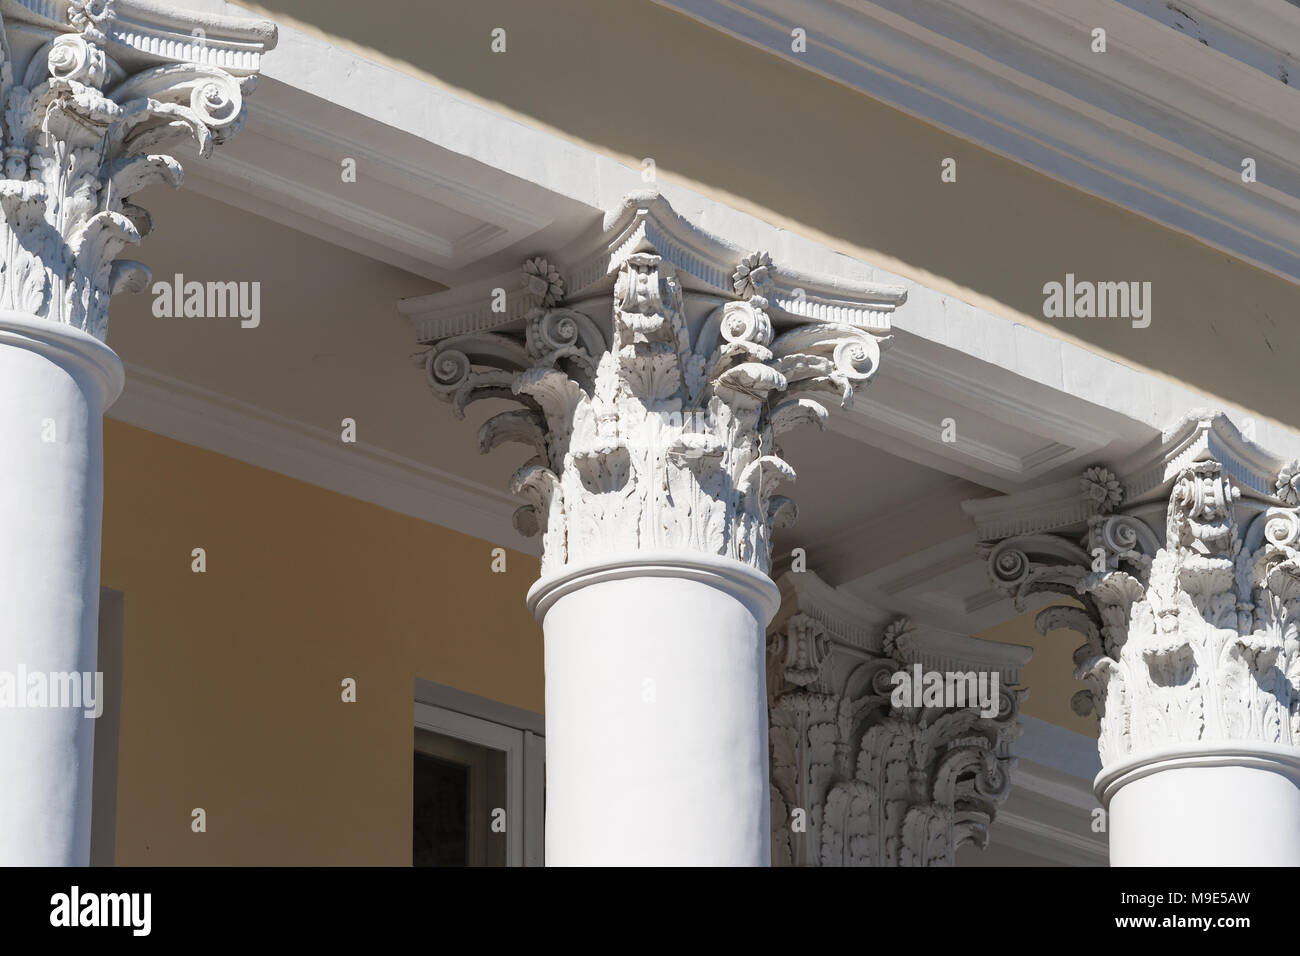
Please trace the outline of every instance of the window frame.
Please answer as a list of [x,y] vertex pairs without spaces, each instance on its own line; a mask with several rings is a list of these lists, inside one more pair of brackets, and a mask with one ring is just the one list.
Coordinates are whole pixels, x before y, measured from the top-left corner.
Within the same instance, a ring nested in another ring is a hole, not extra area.
[[506,765],[506,865],[511,866],[544,866],[544,723],[541,715],[427,681],[417,680],[413,726],[469,743],[504,752]]

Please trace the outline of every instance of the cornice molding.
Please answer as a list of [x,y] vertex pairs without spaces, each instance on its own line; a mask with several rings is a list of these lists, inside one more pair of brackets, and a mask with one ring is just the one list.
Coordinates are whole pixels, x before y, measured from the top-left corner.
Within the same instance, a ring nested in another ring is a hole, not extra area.
[[[459,290],[514,264],[509,248],[555,251],[595,223],[630,190],[643,188],[642,171],[553,133],[530,127],[476,102],[285,26],[275,55],[270,57],[237,153],[243,167],[225,164],[234,151],[188,170],[187,185],[213,197]],[[1081,467],[1113,441],[1126,451],[1148,440],[1178,411],[1211,400],[1171,381],[1158,378],[845,255],[822,243],[671,183],[660,183],[665,195],[695,222],[747,249],[766,249],[778,263],[849,280],[873,279],[907,289],[908,301],[890,319],[895,340],[876,387],[858,411],[832,417],[830,425],[860,442],[1004,492]],[[961,441],[942,443],[921,429],[927,414],[936,424],[961,402]],[[340,154],[376,168],[340,193],[336,187]],[[1262,418],[1257,431],[1268,444],[1300,454],[1300,441]],[[390,239],[383,219],[364,215],[367,204],[406,226]],[[467,230],[464,218],[439,221],[441,205],[475,221]],[[938,373],[907,368],[911,356],[922,356]],[[355,189],[352,208],[336,208],[336,199]],[[281,134],[285,115],[299,119],[301,128]],[[279,190],[301,174],[304,190]],[[420,170],[437,170],[437,181],[423,179]],[[876,402],[895,414],[877,417]],[[439,260],[449,243],[454,260]],[[420,111],[403,107],[418,99]],[[789,45],[785,22],[779,36]]]
[[61,32],[74,32],[73,18],[85,10],[108,10],[112,15],[100,25],[110,51],[118,62],[140,64],[147,62],[190,62],[218,68],[234,75],[249,75],[260,71],[262,56],[276,46],[278,28],[270,21],[205,12],[201,13],[149,0],[0,0],[0,14],[6,19]]
[[829,585],[812,571],[783,573],[776,581],[782,596],[782,605],[772,625],[776,629],[791,615],[801,613],[815,617],[824,628],[829,638],[848,647],[868,653],[880,654],[883,629],[896,615],[875,607]]
[[136,365],[127,364],[125,390],[107,415],[112,419],[261,468],[499,545],[536,554],[536,543],[519,537],[510,520],[519,503],[504,491],[494,491],[439,469],[364,443],[342,444],[338,432],[301,422]]
[[[1283,2],[1234,2],[1230,23],[1214,3],[1168,4],[1158,0],[777,0],[655,0],[669,7],[1055,178],[1295,281],[1300,274],[1300,167],[1287,118],[1300,110],[1300,93],[1286,84],[1300,38],[1300,16]],[[1108,53],[1090,53],[1090,31],[1098,25],[1108,30]],[[1243,184],[1240,161],[1248,155],[1258,162],[1258,183]],[[797,25],[807,31],[807,51],[792,53],[790,30]]]
[[[254,102],[238,148],[187,170],[188,188],[451,287],[476,308],[484,300],[468,286],[498,286],[503,278],[478,282],[515,264],[513,249],[563,251],[630,190],[644,188],[641,171],[547,131],[531,128],[465,98],[286,27]],[[671,183],[661,183],[665,196],[707,231],[746,249],[765,249],[778,263],[857,285],[867,278],[907,289],[907,303],[891,315],[893,342],[877,382],[854,410],[831,417],[829,428],[889,453],[1006,493],[1084,466],[1111,444],[1122,454],[1152,438],[1176,411],[1210,400],[1183,386],[1152,376],[840,253],[827,245]],[[1300,454],[1300,440],[1261,418],[1257,431],[1268,444]],[[355,156],[365,176],[339,190],[338,156]],[[938,441],[940,421],[960,408],[960,441]],[[415,99],[425,105],[418,112],[401,107]],[[285,128],[286,115],[300,122]],[[518,276],[504,275],[511,289]]]
[[1169,427],[1124,469],[1123,479],[1129,504],[1165,497],[1169,486],[1184,469],[1194,461],[1211,458],[1219,462],[1235,480],[1262,498],[1276,501],[1276,478],[1287,460],[1273,454],[1246,438],[1227,414],[1217,409],[1195,409]]
[[1028,715],[1020,716],[1023,732],[1012,747],[1017,760],[1010,796],[1000,808],[991,833],[991,844],[1040,857],[1065,866],[1105,866],[1108,858],[1107,834],[1093,831],[1094,812],[1098,806],[1092,783],[1100,769],[1095,739]]
[[[196,191],[320,237],[341,246],[437,281],[550,226],[554,216],[476,185],[442,168],[451,165],[446,157],[430,158],[430,144],[403,141],[402,149],[380,147],[377,136],[348,135],[328,125],[301,95],[272,80],[259,89],[257,101],[251,104],[238,158],[228,151],[215,155],[187,182]],[[359,181],[341,185],[338,171],[340,156],[356,161]]]
[[[787,571],[776,580],[782,596],[782,605],[772,625],[775,630],[792,615],[801,614],[811,617],[821,625],[828,639],[848,650],[870,655],[881,655],[883,635],[890,622],[900,619],[898,615],[831,586],[813,571]],[[1019,684],[1021,668],[1028,663],[1032,653],[1029,647],[986,641],[923,623],[910,623],[908,647],[903,655],[907,664],[920,663],[925,669],[937,671],[996,670],[1005,684]]]
[[[648,189],[626,195],[620,204],[608,211],[599,226],[561,250],[547,250],[543,255],[566,278],[565,302],[571,304],[611,293],[618,269],[636,252],[651,249],[679,272],[684,291],[726,299],[735,298],[733,275],[737,263],[752,251],[705,231],[678,214],[658,190]],[[773,269],[766,310],[776,323],[786,319],[848,324],[886,335],[890,331],[890,316],[907,298],[903,286],[810,275],[796,270]],[[451,290],[401,301],[398,309],[414,324],[420,342],[498,329],[520,321],[537,304],[517,270]],[[507,310],[492,311],[493,290],[507,290]]]
[[[277,29],[273,22],[211,13],[197,13],[146,0],[114,0],[115,15],[106,32],[109,44],[135,51],[137,58],[193,62],[221,69],[235,75],[249,75],[260,71],[263,55],[276,47]],[[26,6],[48,6],[51,0],[16,0]],[[124,53],[118,55],[122,59],[135,59]]]
[[[1278,495],[1277,477],[1288,461],[1247,440],[1226,413],[1213,409],[1196,409],[1181,417],[1145,447],[1111,468],[1124,491],[1125,508],[1161,501],[1184,470],[1196,461],[1215,460],[1241,488],[1247,499],[1254,499],[1266,507],[1283,504]],[[1083,528],[1093,511],[1078,477],[1021,492],[965,502],[962,509],[972,517],[980,540],[996,540],[1014,536]]]

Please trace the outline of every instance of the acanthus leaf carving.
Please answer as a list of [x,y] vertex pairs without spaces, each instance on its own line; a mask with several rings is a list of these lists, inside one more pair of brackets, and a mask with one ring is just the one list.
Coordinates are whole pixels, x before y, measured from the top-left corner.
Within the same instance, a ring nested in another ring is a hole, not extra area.
[[544,534],[543,573],[605,554],[652,549],[681,549],[728,557],[767,572],[773,530],[794,519],[793,502],[776,492],[796,476],[777,445],[777,436],[801,424],[823,424],[829,412],[812,394],[829,391],[844,405],[876,374],[885,335],[855,323],[816,321],[784,312],[774,321],[767,296],[776,286],[778,271],[764,252],[734,260],[729,288],[702,293],[701,281],[644,237],[622,244],[597,291],[573,295],[571,286],[596,287],[595,281],[572,283],[548,257],[525,260],[519,309],[489,328],[425,339],[424,363],[429,386],[459,414],[482,398],[510,398],[525,405],[525,412],[500,414],[483,428],[483,451],[511,441],[528,445],[553,478],[545,500],[531,501],[515,527]]
[[[229,70],[198,62],[165,63],[156,55],[129,50],[121,63],[108,53],[111,30],[120,13],[137,14],[131,0],[50,0],[36,7],[18,2],[0,21],[0,115],[5,180],[0,181],[0,206],[6,238],[0,272],[0,306],[78,328],[104,340],[111,297],[118,292],[143,290],[148,284],[148,271],[142,264],[116,258],[126,246],[139,242],[152,226],[147,213],[131,202],[132,195],[152,184],[180,185],[181,164],[166,152],[191,139],[203,157],[242,128],[246,115],[244,98],[256,82],[256,72],[246,69]],[[133,36],[145,37],[169,16],[166,10],[150,7],[151,26],[132,25]],[[263,51],[275,45],[273,25],[249,21]]]
[[[791,614],[769,637],[770,741],[773,863],[779,865],[858,866],[951,866],[960,846],[986,846],[989,828],[1009,790],[1014,763],[1009,746],[1019,735],[1018,707],[1025,692],[1005,685],[999,689],[997,715],[987,717],[973,707],[896,706],[892,698],[895,677],[930,654],[928,642],[906,619],[895,619],[882,629],[876,650],[865,655],[860,644],[835,667],[838,644],[815,608]],[[965,670],[979,666],[949,661],[950,665]]]
[[[1172,456],[1163,488],[1166,503],[1164,527],[1152,527],[1142,516],[1153,510],[1150,501],[1120,507],[1121,489],[1099,492],[1109,471],[1089,468],[1081,482],[1085,498],[1112,501],[1116,508],[1094,508],[1082,532],[1063,529],[985,542],[993,585],[1020,602],[1034,592],[1071,595],[1082,607],[1049,606],[1038,614],[1039,631],[1070,629],[1084,635],[1085,643],[1075,653],[1076,677],[1085,683],[1073,702],[1078,713],[1096,712],[1103,765],[1189,741],[1245,741],[1300,746],[1300,550],[1300,513],[1291,494],[1295,469],[1289,464],[1249,482],[1237,479],[1208,449],[1195,456]],[[1201,429],[1237,435],[1223,415],[1202,420]],[[1276,490],[1272,501],[1255,488]]]

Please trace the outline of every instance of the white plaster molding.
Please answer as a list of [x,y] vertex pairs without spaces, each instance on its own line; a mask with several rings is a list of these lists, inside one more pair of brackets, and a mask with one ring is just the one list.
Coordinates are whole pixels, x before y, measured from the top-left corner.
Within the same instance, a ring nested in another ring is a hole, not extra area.
[[1013,747],[1014,754],[1020,759],[1069,778],[1083,785],[1082,789],[1076,789],[1072,781],[1067,790],[1053,792],[1054,797],[1088,811],[1097,806],[1092,787],[1093,781],[1101,770],[1101,764],[1094,738],[1041,719],[1026,715],[1021,717],[1023,732]]
[[[181,164],[164,152],[191,138],[202,156],[238,133],[245,120],[244,96],[254,88],[259,53],[275,45],[275,28],[269,23],[191,16],[138,0],[6,0],[1,6],[5,44],[0,59],[0,98],[5,112],[4,175],[0,188],[6,237],[0,307],[39,316],[106,338],[109,297],[120,291],[146,289],[150,272],[140,263],[116,257],[125,246],[136,242],[151,229],[148,213],[130,201],[135,192],[153,183],[181,184]],[[212,44],[187,42],[178,47],[166,37],[179,28],[205,31]]]
[[[881,611],[827,586],[813,572],[788,573],[780,579],[784,603],[769,631],[769,693],[773,862],[778,865],[826,865],[923,866],[952,865],[959,846],[987,844],[990,823],[1011,788],[1011,744],[1019,734],[1018,709],[1023,692],[1014,687],[1030,649],[992,643],[890,619]],[[991,718],[970,707],[898,707],[891,701],[892,675],[915,666],[942,673],[996,673],[999,678],[999,712]]]
[[[1180,417],[1158,437],[1116,465],[1117,479],[1123,488],[1125,507],[1155,502],[1166,496],[1174,477],[1191,463],[1208,457],[1218,461],[1234,480],[1260,495],[1273,498],[1278,474],[1290,458],[1267,451],[1263,446],[1247,439],[1228,415],[1215,409],[1196,409]],[[966,502],[962,507],[972,517],[981,540],[991,540],[1084,524],[1093,511],[1075,476],[1060,481],[1008,495]]]
[[[866,655],[881,656],[883,635],[890,624],[898,619],[900,615],[828,584],[817,573],[788,571],[779,578],[785,612],[803,614],[812,618],[832,642]],[[911,643],[907,663],[919,662],[929,670],[953,670],[972,667],[997,671],[1006,684],[1019,684],[1021,667],[1029,660],[1028,648],[984,641],[932,623],[912,621],[915,639]]]
[[421,520],[517,550],[538,553],[538,543],[520,538],[510,520],[519,503],[505,492],[493,491],[445,471],[363,443],[341,444],[337,432],[304,423],[134,365],[127,365],[126,387],[108,417]]
[[523,443],[537,452],[513,477],[512,488],[528,502],[515,516],[520,532],[543,535],[543,573],[608,554],[675,548],[732,558],[765,572],[770,566],[772,529],[793,519],[793,502],[773,492],[795,476],[774,440],[800,423],[824,424],[829,412],[809,395],[830,392],[846,407],[878,371],[891,313],[904,299],[903,289],[873,283],[849,284],[782,270],[765,252],[747,252],[686,222],[656,191],[638,191],[609,212],[600,230],[566,253],[528,259],[520,272],[464,289],[402,302],[401,309],[416,326],[429,386],[461,416],[468,403],[484,398],[513,398],[524,407],[492,417],[479,432],[482,452],[506,442]]
[[[1196,411],[1167,430],[1158,449],[1146,449],[1114,471],[1099,467],[1087,470],[1071,494],[1064,486],[966,504],[975,518],[993,584],[1022,605],[1027,595],[1046,592],[1073,596],[1083,607],[1052,606],[1038,614],[1038,629],[1070,628],[1087,638],[1075,655],[1076,675],[1087,687],[1073,698],[1078,713],[1097,712],[1100,722],[1100,752],[1105,765],[1194,741],[1239,741],[1300,746],[1300,646],[1295,639],[1300,597],[1300,464],[1283,462],[1244,439],[1224,414]],[[1034,517],[1018,532],[1011,517],[1023,500]]]
[[[783,573],[777,581],[783,598],[783,612],[804,614],[814,618],[830,639],[867,654],[880,655],[884,630],[896,617],[831,586],[815,573],[806,571]],[[774,625],[781,623],[778,617]]]
[[[530,206],[477,183],[465,164],[428,145],[381,129],[372,120],[342,116],[277,81],[269,81],[251,106],[239,156],[226,151],[201,166],[192,184],[196,191],[301,230],[318,234],[328,241],[439,282],[550,225],[556,216],[544,201]],[[340,182],[340,156],[356,162],[357,182]],[[289,155],[295,158],[292,170],[275,165]],[[482,171],[477,178],[490,177],[496,171]]]
[[1093,781],[1101,767],[1095,739],[1031,716],[1021,715],[1022,734],[1012,747],[1017,761],[1011,791],[994,822],[990,839],[991,845],[1020,851],[1061,866],[1106,866],[1108,861],[1108,837],[1104,828],[1097,828],[1099,804],[1093,790]]
[[[197,189],[451,286],[482,305],[475,283],[514,265],[514,251],[489,252],[498,243],[518,243],[540,224],[547,238],[534,249],[565,249],[629,191],[642,188],[641,171],[422,80],[286,27],[253,110],[247,144],[276,136],[280,115],[299,117],[298,128],[281,136],[307,152],[366,145],[398,189],[379,202],[401,226],[390,241],[380,234],[391,224],[336,205],[333,190],[270,192],[299,173],[301,164],[282,155],[239,154],[247,166],[228,178],[221,163],[200,167]],[[895,343],[878,388],[866,396],[871,409],[833,415],[830,425],[844,435],[1001,491],[1014,491],[1044,476],[1079,468],[1112,439],[1125,452],[1151,439],[1179,410],[1208,403],[1205,395],[1136,370],[837,252],[832,248],[671,183],[660,183],[662,193],[688,220],[744,249],[765,249],[782,267],[853,284],[875,282],[904,287],[908,306],[891,317]],[[429,226],[437,207],[421,204],[419,193],[506,233],[482,247],[485,257],[452,272],[434,259],[461,235]],[[1300,454],[1300,435],[1260,420],[1258,439],[1288,455]],[[960,442],[937,441],[938,425],[958,401],[963,412]],[[240,7],[220,0],[177,0],[188,7],[237,13]],[[421,185],[418,169],[437,167],[440,181]],[[490,209],[480,203],[483,196],[500,196],[505,208]],[[886,399],[895,384],[909,386],[905,395]],[[249,180],[264,171],[265,186]]]
[[154,0],[93,0],[7,0],[0,6],[6,13],[22,8],[37,22],[49,26],[60,26],[68,22],[68,11],[110,9],[113,15],[100,24],[116,60],[123,63],[146,63],[164,61],[178,61],[198,64],[241,76],[259,72],[264,54],[276,46],[277,27],[269,21],[213,12],[194,13],[175,5]]
[[919,422],[927,446],[935,446],[935,424],[960,409],[967,420],[972,412],[982,414],[1038,437],[1039,443],[1028,452],[1010,452],[995,440],[982,441],[972,428],[962,428],[962,440],[949,444],[938,442],[939,452],[953,459],[964,456],[976,459],[981,474],[1008,478],[1011,486],[1018,487],[1061,465],[1062,460],[1091,454],[1116,439],[1115,429],[1045,398],[1031,400],[1021,385],[1002,382],[974,364],[945,361],[934,355],[921,352],[907,336],[891,352],[891,360],[882,371],[883,379],[901,381],[934,397],[934,404],[913,414]]
[[[908,617],[917,623],[952,631],[977,633],[1004,623],[1020,615],[1013,602],[990,585],[986,561],[977,554],[977,539],[974,533],[961,535],[909,554],[882,541],[881,545],[902,554],[900,558],[866,573],[853,574],[849,565],[836,580],[837,590],[898,615]],[[1046,596],[1028,598],[1026,606],[1033,609],[1049,601]]]
[[1042,856],[1055,863],[1070,866],[1105,866],[1107,861],[1106,847],[1067,829],[1043,823],[1035,817],[1004,808],[1000,811],[990,842]]
[[[1029,854],[1052,863],[1069,866],[1106,866],[1108,858],[1107,833],[1094,827],[1098,805],[1092,782],[1101,768],[1095,739],[1025,714],[1019,716],[1022,732],[1011,748],[1016,759],[1010,794],[1000,808],[991,830],[990,844]],[[980,865],[973,858],[966,863]]]
[[[642,189],[625,195],[606,214],[602,223],[564,249],[547,255],[547,260],[563,277],[562,299],[569,304],[612,291],[616,269],[636,252],[651,249],[679,273],[684,291],[729,298],[754,294],[752,283],[744,293],[735,277],[738,262],[753,252],[699,227],[677,213],[659,190]],[[838,277],[815,275],[789,268],[772,268],[770,262],[765,272],[765,309],[773,318],[849,325],[887,335],[894,310],[907,299],[904,288],[866,281],[846,281]],[[526,277],[507,273],[452,290],[402,301],[398,308],[415,325],[419,341],[433,341],[458,335],[489,331],[520,321],[538,305],[538,296],[529,294]],[[498,287],[523,294],[508,296],[506,311],[493,310],[493,290]]]
[[[1300,274],[1300,169],[1286,117],[1295,114],[1300,95],[1288,85],[1300,36],[1300,12],[1282,3],[1253,0],[1234,4],[1230,18],[1207,3],[1169,4],[1153,0],[825,0],[655,0],[758,47],[863,92],[980,145],[1293,280]],[[1105,57],[1090,52],[1091,30],[1099,25],[1109,32]],[[1246,155],[1257,159],[1259,182],[1243,185],[1240,162]],[[795,25],[807,31],[807,51],[792,53],[790,32]]]

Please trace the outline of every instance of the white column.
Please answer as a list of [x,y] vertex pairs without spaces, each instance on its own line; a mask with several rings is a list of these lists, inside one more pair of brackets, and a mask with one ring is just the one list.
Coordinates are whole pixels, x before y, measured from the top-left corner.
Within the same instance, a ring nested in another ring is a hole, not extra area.
[[[4,11],[0,49],[0,107],[6,115],[0,225],[0,864],[87,865],[94,720],[85,716],[88,682],[94,702],[102,499],[102,415],[123,389],[123,365],[105,343],[111,295],[148,287],[148,269],[117,255],[149,229],[149,215],[129,200],[140,189],[154,183],[180,184],[181,166],[165,151],[192,136],[203,155],[242,128],[246,113],[242,96],[252,86],[260,52],[275,45],[271,23],[214,18],[121,0],[111,3],[49,3],[37,14],[16,3]],[[178,49],[189,60],[179,64],[152,51]],[[198,38],[184,50],[169,41],[177,36]],[[243,64],[223,70],[215,62]]]
[[[94,673],[96,661],[102,490],[102,414],[122,390],[122,363],[108,347],[86,333],[32,316],[0,311],[0,446],[5,452],[0,473],[0,673],[15,681],[25,674],[40,680],[50,675]],[[26,686],[13,687],[17,699],[0,708],[0,862],[16,865],[84,865],[88,862],[93,723],[78,705],[25,707]]]
[[1038,591],[1075,595],[1082,607],[1049,607],[1038,615],[1039,630],[1073,629],[1086,637],[1074,658],[1085,687],[1073,698],[1077,712],[1098,714],[1102,769],[1094,788],[1105,811],[1113,865],[1300,865],[1300,489],[1300,463],[1280,461],[1244,438],[1223,413],[1195,412],[1166,432],[1155,444],[1114,470],[1093,467],[1057,498],[1047,488],[967,505],[988,544],[991,579],[1018,600]]
[[1111,866],[1300,866],[1300,750],[1290,745],[1189,743],[1117,762],[1104,770],[1097,780],[1098,795],[1109,816],[1110,858]]
[[876,372],[890,311],[902,298],[902,290],[779,274],[765,253],[747,254],[681,221],[657,193],[630,195],[564,271],[543,258],[529,259],[518,274],[403,304],[429,348],[425,364],[429,385],[459,413],[476,398],[515,398],[524,407],[489,418],[479,434],[483,451],[508,441],[525,444],[536,454],[516,472],[511,487],[528,502],[515,516],[519,531],[543,535],[542,576],[528,598],[545,634],[547,749],[547,863],[767,865],[770,861],[764,632],[780,600],[769,576],[772,529],[793,518],[793,503],[774,492],[795,474],[781,456],[777,438],[795,424],[824,422],[827,410],[799,392],[829,392],[845,404]]
[[664,553],[595,561],[537,581],[528,599],[545,632],[547,751],[547,862],[551,865],[765,865],[769,856],[764,632],[780,598],[769,578],[736,560]]

